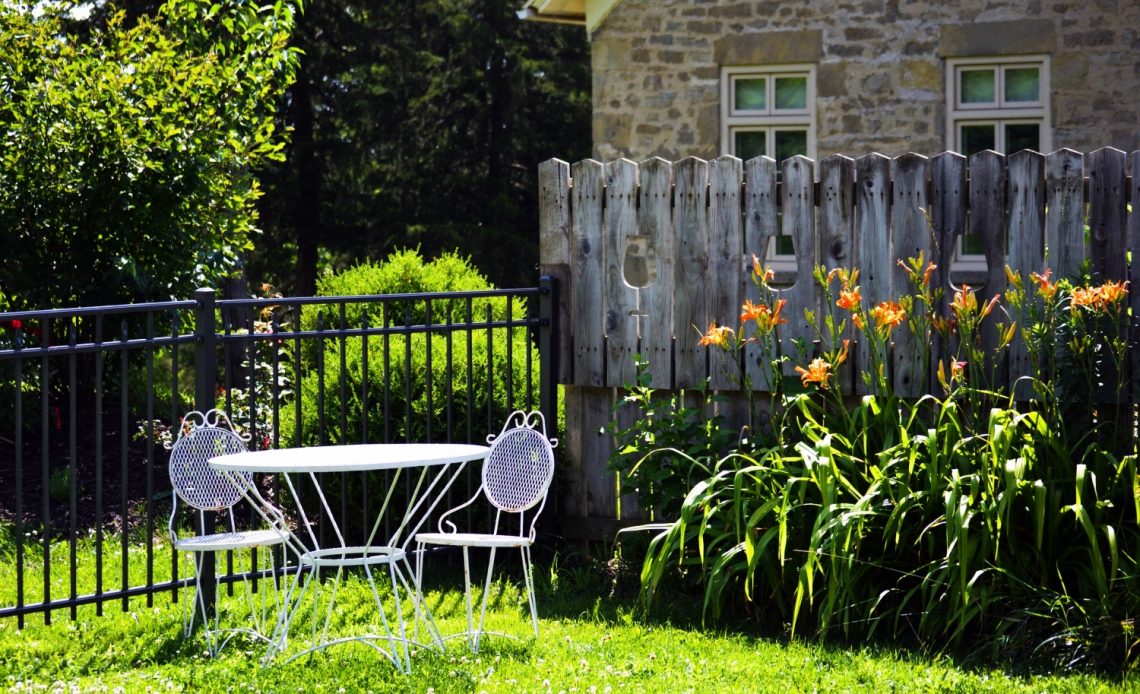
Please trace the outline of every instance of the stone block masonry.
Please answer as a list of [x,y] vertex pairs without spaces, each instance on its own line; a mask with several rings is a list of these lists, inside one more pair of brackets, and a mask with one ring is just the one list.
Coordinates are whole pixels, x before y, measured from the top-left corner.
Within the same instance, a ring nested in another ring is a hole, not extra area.
[[1068,147],[1082,152],[1109,145],[1127,151],[1140,150],[1140,3],[1135,0],[960,0],[952,3],[923,0],[753,0],[622,0],[592,36],[594,155],[599,159],[697,156],[710,159],[722,153],[720,122],[720,67],[738,65],[772,66],[807,63],[816,65],[815,124],[819,159],[835,153],[877,151],[892,157],[908,151],[934,152],[946,149],[946,60],[951,58],[1050,55],[1049,93],[1053,149]]

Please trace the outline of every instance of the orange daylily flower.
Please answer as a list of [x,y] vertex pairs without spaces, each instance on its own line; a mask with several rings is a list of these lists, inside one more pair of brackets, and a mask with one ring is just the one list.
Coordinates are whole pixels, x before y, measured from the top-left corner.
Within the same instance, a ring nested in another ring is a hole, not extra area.
[[862,332],[865,328],[865,324],[861,316],[857,313],[852,315],[852,319],[854,326]]
[[752,274],[759,280],[761,284],[766,285],[774,279],[774,271],[771,269],[766,269],[762,267],[758,257],[754,254],[752,254]]
[[700,339],[697,345],[702,346],[716,345],[723,348],[727,347],[730,337],[735,333],[732,329],[726,326],[717,326],[714,320],[709,326],[708,330]]
[[836,366],[841,365],[846,362],[848,356],[850,345],[850,339],[843,339],[843,348],[838,355],[836,361]]
[[856,287],[852,290],[841,290],[839,298],[835,305],[846,310],[855,311],[859,306],[862,298],[861,295],[860,287]]
[[970,289],[969,284],[963,284],[961,288],[956,292],[953,300],[950,305],[956,314],[971,313],[977,310],[977,300],[974,294]]
[[1050,277],[1052,272],[1050,268],[1046,268],[1043,274],[1033,273],[1030,276],[1033,281],[1037,283],[1038,294],[1047,301],[1051,301],[1054,297],[1058,289],[1056,283],[1050,282]]
[[822,358],[815,358],[809,365],[807,369],[798,366],[794,369],[801,374],[801,380],[804,387],[806,387],[811,383],[816,383],[821,389],[827,389],[830,372],[830,364]]
[[1115,304],[1121,301],[1128,292],[1128,282],[1120,282],[1108,281],[1099,288],[1103,301],[1108,304]]
[[750,300],[746,300],[742,306],[742,312],[740,318],[741,323],[745,323],[751,320],[755,320],[760,316],[769,312],[768,306],[762,303],[757,305]]
[[[741,320],[745,322],[745,315],[756,324],[758,334],[769,334],[776,326],[789,322],[781,316],[782,311],[788,300],[780,299],[775,302],[775,307],[771,309],[766,304],[754,305],[747,301],[744,306],[745,312],[741,314]],[[748,312],[750,305],[753,310]]]
[[932,273],[936,270],[938,266],[932,262],[928,262],[928,264],[924,272],[922,282],[923,286],[929,286],[930,280]]
[[893,329],[902,323],[906,318],[906,312],[899,303],[892,301],[885,301],[871,309],[869,313],[878,328],[888,327],[889,329]]

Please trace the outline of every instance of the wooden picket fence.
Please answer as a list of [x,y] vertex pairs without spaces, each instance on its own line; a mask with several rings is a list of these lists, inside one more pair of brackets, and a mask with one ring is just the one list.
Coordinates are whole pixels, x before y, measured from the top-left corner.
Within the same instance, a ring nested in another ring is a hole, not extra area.
[[[944,289],[943,310],[952,292],[949,273],[958,237],[968,230],[982,242],[987,267],[978,295],[979,304],[1006,290],[1006,264],[1024,277],[1051,268],[1055,277],[1075,276],[1088,258],[1094,281],[1136,279],[1140,263],[1128,266],[1127,250],[1140,247],[1140,210],[1130,211],[1129,201],[1140,201],[1140,176],[1128,176],[1129,154],[1109,147],[1086,154],[1064,149],[1047,155],[1024,151],[1008,157],[989,151],[968,158],[948,151],[929,158],[911,152],[893,159],[874,153],[855,159],[836,155],[818,162],[799,156],[782,163],[763,157],[743,162],[736,158],[596,162],[549,160],[540,165],[540,254],[542,270],[563,282],[559,381],[566,385],[569,482],[561,491],[564,525],[588,537],[608,535],[618,514],[615,479],[604,467],[613,443],[598,431],[609,419],[617,390],[635,380],[635,353],[648,359],[653,388],[689,389],[711,378],[713,388],[731,391],[737,381],[698,344],[699,334],[712,321],[733,326],[749,287],[750,256],[763,257],[773,234],[791,235],[796,251],[794,283],[782,293],[787,302],[780,338],[784,354],[793,354],[792,341],[817,338],[803,312],[824,310],[822,289],[811,279],[814,266],[859,268],[863,299],[868,306],[909,292],[905,271],[895,261],[922,254],[939,266],[931,280]],[[932,374],[916,374],[909,366],[913,337],[906,331],[896,331],[892,376],[895,392],[916,397],[933,388]],[[1031,370],[1023,345],[1013,345],[1007,372],[1010,383]],[[844,390],[860,394],[868,356],[857,351]],[[766,382],[763,354],[745,358],[753,383],[762,389]],[[1133,316],[1140,316],[1140,291],[1129,294]],[[620,516],[641,517],[628,498]],[[1140,349],[1133,349],[1133,370],[1140,374]],[[1131,153],[1133,172],[1140,164],[1140,152]],[[998,339],[992,325],[984,340]]]

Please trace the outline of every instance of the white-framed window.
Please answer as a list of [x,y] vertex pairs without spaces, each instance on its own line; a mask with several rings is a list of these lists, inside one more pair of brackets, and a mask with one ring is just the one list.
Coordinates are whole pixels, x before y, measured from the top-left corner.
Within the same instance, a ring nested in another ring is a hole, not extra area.
[[[721,150],[745,160],[760,156],[770,156],[778,162],[797,155],[816,158],[816,67],[810,64],[773,66],[739,66],[723,67],[721,75]],[[773,239],[766,255],[766,264],[777,272],[795,271],[794,246],[791,237],[780,234]]]
[[[1030,149],[1044,153],[1051,150],[1051,130],[1049,72],[1049,56],[1016,56],[1006,57],[950,59],[946,62],[947,148],[967,156],[989,149],[1008,155],[1024,149]],[[960,237],[952,270],[964,272],[986,270],[980,237],[967,234]]]

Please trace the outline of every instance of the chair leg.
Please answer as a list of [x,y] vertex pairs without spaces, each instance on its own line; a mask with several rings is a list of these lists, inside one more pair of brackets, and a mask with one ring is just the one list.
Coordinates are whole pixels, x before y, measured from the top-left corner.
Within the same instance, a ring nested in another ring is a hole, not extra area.
[[465,545],[463,548],[465,591],[466,615],[467,619],[467,632],[469,645],[473,650],[477,650],[477,644],[474,638],[474,632],[472,610],[471,583],[470,573],[469,550]]
[[534,591],[533,570],[531,562],[529,547],[524,546],[521,549],[525,589],[527,593],[534,634],[537,639],[538,635],[538,621],[536,603],[536,599]]
[[491,547],[486,578],[483,595],[479,625],[474,638],[474,652],[478,653],[479,642],[484,629],[484,625],[485,617],[493,571],[495,556],[497,548]]

